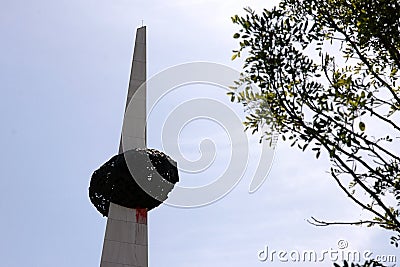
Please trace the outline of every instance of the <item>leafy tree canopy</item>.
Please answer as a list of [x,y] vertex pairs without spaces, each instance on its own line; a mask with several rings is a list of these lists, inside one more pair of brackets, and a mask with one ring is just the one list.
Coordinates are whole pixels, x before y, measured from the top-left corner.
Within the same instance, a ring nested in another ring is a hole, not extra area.
[[[283,140],[302,150],[311,149],[319,157],[322,152],[327,154],[331,162],[330,174],[344,193],[369,214],[369,219],[356,219],[351,222],[326,222],[312,218],[311,222],[318,225],[342,224],[377,225],[394,232],[391,243],[397,246],[400,239],[400,221],[399,210],[400,202],[399,135],[400,85],[399,81],[400,57],[400,6],[398,0],[283,0],[277,7],[258,13],[247,7],[245,16],[234,15],[231,20],[240,27],[233,37],[239,40],[239,49],[234,51],[232,59],[246,55],[243,75],[230,94],[232,100],[242,103],[250,111],[244,125],[255,131],[261,130],[261,125],[266,124],[270,126],[263,137],[271,141],[274,133],[279,133]],[[255,83],[260,91],[253,90],[249,83]]]

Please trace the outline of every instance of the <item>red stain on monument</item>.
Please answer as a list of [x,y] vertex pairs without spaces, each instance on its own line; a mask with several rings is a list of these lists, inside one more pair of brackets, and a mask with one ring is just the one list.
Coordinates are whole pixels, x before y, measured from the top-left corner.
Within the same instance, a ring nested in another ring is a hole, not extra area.
[[138,223],[147,224],[147,208],[140,208],[136,209],[136,222]]

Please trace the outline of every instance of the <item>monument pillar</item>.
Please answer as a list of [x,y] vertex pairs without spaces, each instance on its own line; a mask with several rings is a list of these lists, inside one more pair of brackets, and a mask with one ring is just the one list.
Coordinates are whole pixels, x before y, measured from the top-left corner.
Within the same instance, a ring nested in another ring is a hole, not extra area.
[[[104,240],[100,267],[148,267],[148,245],[147,222],[147,209],[136,209],[124,207],[111,202],[109,207],[107,223]],[[146,89],[137,94],[134,94],[138,89],[146,80],[146,26],[137,29],[128,92],[125,108],[125,112],[129,104],[135,105],[136,114],[128,118],[126,112],[124,118],[124,122],[129,119],[132,124],[137,126],[137,129],[146,129]],[[133,147],[142,148],[146,148],[146,133],[142,131],[133,131],[123,138],[129,138],[129,142]],[[119,154],[125,152],[122,143],[121,138],[119,149]]]

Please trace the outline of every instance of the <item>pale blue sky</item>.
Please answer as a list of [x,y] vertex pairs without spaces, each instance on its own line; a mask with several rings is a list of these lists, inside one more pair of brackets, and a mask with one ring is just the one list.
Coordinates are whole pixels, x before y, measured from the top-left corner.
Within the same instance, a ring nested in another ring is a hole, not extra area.
[[[44,267],[99,266],[106,219],[97,212],[88,199],[88,184],[92,172],[117,152],[119,141],[135,32],[143,19],[148,33],[148,77],[174,65],[194,61],[210,61],[224,64],[239,69],[242,61],[231,62],[231,52],[237,45],[232,36],[236,29],[229,16],[242,12],[242,7],[249,5],[256,8],[272,6],[272,1],[141,1],[129,0],[47,1],[0,0],[0,77],[2,97],[0,107],[2,130],[0,141],[1,152],[0,207],[2,211],[0,226],[0,265],[9,267],[32,266]],[[389,235],[383,231],[354,227],[317,228],[304,221],[311,216],[329,220],[341,219],[345,220],[358,219],[361,213],[344,195],[325,172],[328,168],[326,157],[316,162],[312,154],[290,149],[280,141],[271,172],[263,186],[255,194],[248,194],[248,188],[256,163],[252,163],[239,185],[226,197],[212,205],[195,209],[184,209],[162,206],[149,213],[149,266],[281,266],[298,264],[258,261],[256,253],[267,245],[272,249],[299,250],[323,250],[337,247],[337,240],[346,239],[351,249],[370,250],[378,254],[399,254],[389,243]],[[328,261],[318,265],[307,263],[301,266],[329,266]],[[148,144],[157,148],[157,141],[149,138]]]

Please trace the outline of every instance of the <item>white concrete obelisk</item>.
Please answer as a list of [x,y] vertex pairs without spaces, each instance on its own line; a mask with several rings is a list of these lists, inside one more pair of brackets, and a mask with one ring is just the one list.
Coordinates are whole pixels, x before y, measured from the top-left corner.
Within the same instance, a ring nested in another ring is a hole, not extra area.
[[[110,204],[107,223],[100,266],[103,267],[148,267],[148,247],[147,224],[147,209],[132,209],[120,206],[110,202]],[[139,105],[135,108],[136,114],[128,119],[134,125],[138,125],[139,130],[146,127],[146,92],[145,90],[139,94],[133,95],[146,80],[146,27],[144,26],[137,29],[129,86],[125,110],[130,102],[134,101],[130,104]],[[146,148],[146,136],[145,132],[136,131],[129,136],[127,136],[134,147],[142,148]],[[119,153],[124,152],[121,140],[119,149]],[[124,117],[124,121],[128,118]]]

